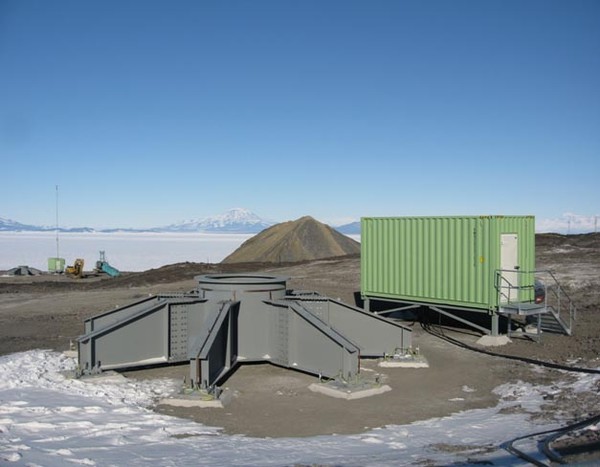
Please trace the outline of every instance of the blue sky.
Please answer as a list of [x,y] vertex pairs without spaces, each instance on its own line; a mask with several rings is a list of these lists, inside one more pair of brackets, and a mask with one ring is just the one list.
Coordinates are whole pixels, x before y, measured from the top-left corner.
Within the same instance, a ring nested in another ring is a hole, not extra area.
[[34,224],[54,224],[55,186],[59,184],[61,225],[101,227],[148,227],[217,214],[233,207],[244,207],[276,222],[307,215],[338,224],[363,216],[404,215],[531,214],[541,220],[600,214],[600,2],[596,1],[221,1],[104,1],[100,2],[0,0],[0,153],[3,193],[0,216]]

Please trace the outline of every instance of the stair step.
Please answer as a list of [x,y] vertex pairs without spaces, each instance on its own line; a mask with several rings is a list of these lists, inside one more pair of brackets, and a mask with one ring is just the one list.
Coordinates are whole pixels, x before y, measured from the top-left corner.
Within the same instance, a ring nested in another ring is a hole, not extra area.
[[561,327],[551,327],[541,326],[540,329],[545,332],[553,333],[558,334],[566,334],[565,330]]
[[566,334],[570,336],[571,332],[567,325],[556,315],[552,309],[549,309],[550,312],[541,316],[540,327],[543,330],[547,332],[561,334]]

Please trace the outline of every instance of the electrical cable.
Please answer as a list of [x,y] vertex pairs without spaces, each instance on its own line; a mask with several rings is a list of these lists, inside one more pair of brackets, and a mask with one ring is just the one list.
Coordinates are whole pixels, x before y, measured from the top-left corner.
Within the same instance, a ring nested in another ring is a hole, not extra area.
[[466,349],[491,356],[520,361],[553,369],[591,374],[600,374],[600,370],[588,368],[568,366],[527,357],[518,356],[507,354],[498,353],[472,346],[457,339],[447,336],[442,332],[437,332],[433,330],[433,326],[425,322],[421,321],[421,326],[425,331],[434,336],[453,344]]
[[[593,416],[572,424],[559,428],[525,435],[514,439],[501,446],[510,453],[520,458],[537,466],[547,467],[547,464],[543,463],[514,447],[515,442],[525,439],[543,435],[552,434],[541,441],[541,447],[543,454],[552,461],[561,463],[565,463],[564,459],[550,448],[550,443],[569,432],[577,430],[600,422],[600,413]],[[600,370],[580,367],[573,367],[535,359],[507,354],[503,354],[475,347],[459,340],[446,335],[441,327],[437,326],[438,330],[435,330],[433,326],[421,319],[420,324],[423,330],[432,335],[464,349],[495,357],[504,358],[564,371],[592,374],[600,374]]]

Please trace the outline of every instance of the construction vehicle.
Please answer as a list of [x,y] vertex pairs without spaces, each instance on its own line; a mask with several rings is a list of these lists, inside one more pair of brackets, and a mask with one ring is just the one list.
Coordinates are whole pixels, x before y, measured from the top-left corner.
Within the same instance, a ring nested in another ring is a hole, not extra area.
[[84,274],[83,273],[84,264],[84,260],[80,258],[77,258],[72,266],[67,266],[65,269],[65,273],[70,276],[77,278],[83,278]]
[[114,267],[110,265],[106,259],[105,251],[100,251],[100,259],[96,263],[96,272],[101,273],[105,273],[111,277],[116,277],[120,275],[120,271]]

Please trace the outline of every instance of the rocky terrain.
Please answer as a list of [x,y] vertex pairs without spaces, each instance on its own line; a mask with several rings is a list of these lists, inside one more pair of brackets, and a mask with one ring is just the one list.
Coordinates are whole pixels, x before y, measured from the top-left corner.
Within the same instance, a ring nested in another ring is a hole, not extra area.
[[[227,411],[187,411],[180,413],[172,408],[158,407],[163,412],[191,417],[203,423],[224,427],[226,432],[263,436],[304,436],[329,433],[358,433],[369,427],[406,423],[431,417],[448,415],[457,411],[494,405],[497,399],[491,390],[502,383],[521,381],[553,386],[572,377],[565,372],[551,369],[537,370],[529,363],[479,353],[456,345],[439,336],[449,336],[474,348],[479,335],[468,329],[448,326],[438,327],[436,319],[428,323],[416,318],[403,323],[413,329],[413,339],[430,361],[430,370],[399,373],[388,372],[383,375],[392,387],[402,389],[354,404],[350,413],[344,403],[317,397],[306,388],[312,377],[270,366],[242,367],[226,382],[237,395]],[[360,256],[355,254],[342,257],[294,262],[280,262],[278,257],[265,257],[263,261],[219,264],[180,263],[140,273],[126,273],[114,279],[91,276],[81,280],[60,276],[0,277],[0,355],[35,348],[65,350],[82,331],[85,318],[154,293],[191,290],[195,285],[193,277],[204,273],[260,271],[290,277],[288,287],[315,291],[353,304],[360,287]],[[569,235],[537,235],[537,269],[552,269],[578,309],[572,336],[544,333],[539,343],[517,334],[507,346],[492,349],[497,354],[587,368],[600,368],[600,234]],[[546,418],[563,420],[577,420],[600,412],[598,393],[548,395]],[[159,370],[178,379],[187,372],[187,366]],[[137,374],[133,377],[157,377],[157,369]],[[474,389],[468,395],[461,391],[464,386]],[[296,423],[277,423],[292,417]],[[455,402],[457,393],[461,395],[460,405]],[[597,440],[588,441],[592,446]]]
[[[323,294],[354,304],[360,285],[360,254],[348,254],[344,249],[345,256],[317,260],[289,261],[224,262],[219,264],[193,263],[180,263],[138,273],[125,273],[113,279],[91,275],[79,281],[65,276],[48,275],[17,277],[0,277],[0,354],[43,346],[60,349],[68,347],[68,340],[80,335],[84,318],[147,294],[168,291],[184,291],[194,288],[194,276],[208,273],[269,272],[290,277],[289,285],[293,288],[318,291]],[[515,339],[511,346],[506,347],[507,352],[518,352],[534,357],[560,362],[576,359],[592,360],[600,355],[600,286],[600,234],[571,235],[543,234],[536,237],[537,269],[551,270],[573,299],[577,309],[577,318],[574,324],[574,335],[570,337],[549,333],[534,345],[527,339]],[[245,243],[237,252],[250,248]],[[68,299],[73,293],[79,300]],[[298,221],[303,226],[304,218]]]

